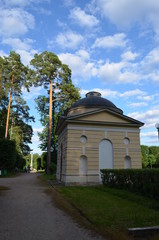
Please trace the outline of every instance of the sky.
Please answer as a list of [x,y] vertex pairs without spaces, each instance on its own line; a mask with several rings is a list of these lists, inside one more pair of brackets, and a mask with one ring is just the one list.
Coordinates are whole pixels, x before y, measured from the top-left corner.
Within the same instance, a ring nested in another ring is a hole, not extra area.
[[[72,71],[72,80],[75,86],[80,88],[81,97],[85,97],[86,93],[93,90],[101,93],[103,97],[113,102],[117,107],[122,109],[125,115],[127,115],[146,124],[141,128],[140,137],[141,144],[150,146],[154,145],[159,146],[155,124],[159,122],[159,0],[153,0],[79,0],[0,0],[0,56],[7,56],[10,51],[15,51],[21,55],[22,62],[27,66],[35,53],[40,53],[44,51],[50,51],[58,55],[61,61],[69,66]],[[30,114],[35,116],[36,122],[32,124],[34,132],[32,148],[34,153],[36,152],[41,153],[38,147],[39,141],[37,132],[42,130],[34,100],[37,96],[43,92],[42,87],[38,88],[31,87],[30,93],[24,92],[24,97],[30,108]]]

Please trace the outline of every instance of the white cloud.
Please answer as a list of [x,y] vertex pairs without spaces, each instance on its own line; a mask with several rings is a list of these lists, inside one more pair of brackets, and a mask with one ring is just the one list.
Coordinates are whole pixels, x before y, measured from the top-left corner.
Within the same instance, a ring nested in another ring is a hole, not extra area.
[[148,102],[149,101],[153,101],[155,96],[156,95],[151,95],[153,96],[138,96],[137,99],[147,101]]
[[90,57],[89,53],[85,50],[81,49],[75,53],[83,59],[89,59]]
[[158,135],[157,131],[153,131],[151,132],[143,132],[139,135],[142,137],[157,137]]
[[136,97],[134,98],[138,97],[137,98],[140,96],[141,97],[142,96],[143,98],[146,94],[146,92],[139,89],[135,89],[127,91],[126,91],[122,93],[120,93],[120,97],[123,98],[127,98]]
[[31,45],[36,41],[33,40],[28,38],[23,40],[23,41],[18,38],[6,38],[2,40],[2,44],[6,44],[11,46],[14,50],[18,49],[29,50],[31,49]]
[[101,14],[107,18],[118,27],[121,28],[127,28],[132,26],[132,24],[139,23],[137,24],[145,28],[147,28],[145,27],[152,28],[158,35],[159,33],[159,28],[158,24],[159,20],[159,13],[158,15],[159,7],[159,1],[157,0],[150,1],[148,0],[139,0],[141,1],[135,0],[117,0],[119,1],[113,0],[96,0],[92,1],[92,6],[95,2],[96,9],[98,12],[99,10]]
[[42,132],[44,128],[45,127],[42,127],[38,128],[33,128],[33,130],[34,134],[40,132]]
[[56,42],[59,46],[60,44],[60,47],[64,49],[67,48],[74,49],[78,47],[79,45],[80,44],[81,44],[84,39],[82,35],[80,34],[75,33],[71,31],[69,31],[67,32],[58,34],[58,36],[56,38]]
[[98,72],[97,74],[100,79],[102,79],[102,81],[106,83],[107,82],[113,81],[115,83],[131,83],[135,84],[139,82],[141,79],[141,75],[132,71],[134,70],[130,67],[133,65],[130,65],[124,62],[119,62],[115,63],[115,62],[110,63],[109,61],[106,61],[106,63],[100,66],[98,66]]
[[16,8],[10,9],[6,9],[0,8],[0,35],[7,37],[18,35],[22,35],[28,32],[29,29],[33,29],[34,27],[34,16],[29,13],[21,9]]
[[82,50],[82,53],[81,51],[77,51],[75,54],[67,53],[62,53],[58,55],[58,56],[62,62],[68,64],[72,71],[73,78],[79,77],[79,75],[81,79],[85,79],[86,80],[90,78],[94,74],[93,70],[95,70],[95,67],[93,62],[86,61],[89,56],[89,54],[85,51]]
[[159,123],[159,110],[157,109],[153,109],[142,113],[140,112],[134,112],[127,115],[133,118],[138,119],[140,121],[144,122],[145,124],[143,128],[155,128],[155,125],[158,121]]
[[141,107],[148,106],[148,103],[142,102],[136,102],[135,104],[135,102],[127,105],[130,107],[137,108],[137,107]]
[[117,33],[119,34],[115,34],[112,36],[107,36],[99,38],[98,37],[92,47],[95,48],[95,47],[104,48],[112,48],[121,47],[125,47],[128,41],[127,39],[126,41],[126,35],[123,33]]
[[17,38],[5,38],[2,40],[2,44],[6,44],[10,46],[12,49],[13,50],[17,52],[19,54],[20,54],[22,62],[24,63],[22,64],[28,65],[29,65],[29,64],[31,60],[34,56],[35,53],[37,53],[37,50],[33,49],[32,46],[35,41],[31,39],[27,38],[22,41],[21,39]]
[[34,56],[35,53],[37,53],[37,50],[32,49],[28,51],[20,49],[17,49],[16,52],[20,54],[21,58],[22,61],[24,65],[29,65],[29,64],[31,60]]
[[134,61],[139,55],[139,54],[134,52],[134,53],[130,51],[128,51],[124,52],[121,56],[122,60],[125,61]]
[[145,57],[141,62],[141,66],[143,69],[143,70],[147,72],[147,71],[151,71],[159,68],[159,48],[156,48],[154,49],[149,52],[148,53]]
[[41,2],[48,2],[51,0],[1,0],[0,3],[2,5],[8,7],[22,7],[20,8],[27,6],[31,4],[39,4]]
[[103,97],[109,97],[114,98],[120,95],[119,94],[117,91],[113,91],[109,89],[104,89],[96,88],[92,88],[94,89],[88,89],[90,90],[86,89],[88,90],[84,89],[83,89],[79,92],[83,95],[84,95],[89,92],[92,91],[98,92],[101,93],[102,98]]
[[2,50],[0,50],[0,56],[3,57],[8,55]]
[[42,89],[43,91],[43,86],[38,86],[40,87],[32,87],[30,88],[30,92],[26,92],[28,91],[25,89],[21,90],[23,91],[23,96],[25,100],[28,100],[33,99],[40,95],[41,95]]
[[31,0],[5,0],[4,4],[7,6],[14,6],[23,7],[30,4],[30,3],[34,1]]
[[79,25],[82,26],[90,27],[94,27],[98,25],[99,23],[98,19],[92,15],[84,13],[86,12],[82,10],[78,7],[77,7],[73,9],[72,9],[70,13],[69,17]]

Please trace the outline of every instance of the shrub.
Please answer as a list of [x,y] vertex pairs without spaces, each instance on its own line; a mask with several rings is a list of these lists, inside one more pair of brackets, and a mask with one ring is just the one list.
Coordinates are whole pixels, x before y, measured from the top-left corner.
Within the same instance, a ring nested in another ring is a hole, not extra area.
[[51,174],[55,174],[56,172],[56,164],[53,162],[51,162],[50,165],[50,172]]
[[24,166],[26,165],[26,161],[21,154],[17,154],[16,162],[15,163],[15,167],[21,170],[23,170]]
[[16,145],[14,141],[6,139],[0,139],[0,169],[3,169],[10,170],[14,169],[16,161],[17,156]]
[[138,192],[146,196],[151,197],[158,199],[159,199],[159,169],[126,169],[114,170],[103,169],[101,172],[103,184],[107,186],[112,187],[124,189],[135,192]]

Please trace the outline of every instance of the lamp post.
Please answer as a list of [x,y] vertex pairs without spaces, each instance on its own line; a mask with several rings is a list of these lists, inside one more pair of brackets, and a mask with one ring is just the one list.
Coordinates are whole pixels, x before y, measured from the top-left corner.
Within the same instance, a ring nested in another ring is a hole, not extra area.
[[157,128],[158,134],[158,141],[159,139],[159,123],[156,123],[155,126]]

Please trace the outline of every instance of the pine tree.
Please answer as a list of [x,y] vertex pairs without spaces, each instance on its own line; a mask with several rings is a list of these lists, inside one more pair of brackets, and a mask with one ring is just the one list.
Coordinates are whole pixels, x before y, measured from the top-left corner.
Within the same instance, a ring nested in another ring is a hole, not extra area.
[[[68,83],[71,79],[71,71],[67,65],[62,64],[58,57],[54,53],[45,51],[46,52],[44,52],[40,54],[35,54],[34,59],[31,60],[31,65],[33,65],[36,70],[34,77],[35,85],[35,86],[39,86],[43,85],[45,89],[50,89],[48,90],[49,96],[49,102],[48,106],[49,110],[48,125],[48,132],[47,151],[47,171],[48,175],[50,173],[51,153],[51,144],[52,126],[52,122],[56,123],[55,122],[55,113],[54,108],[55,110],[55,105],[56,91],[60,89],[64,82]],[[40,103],[38,107],[41,112],[40,108],[45,110],[45,101],[41,103]],[[54,124],[53,128],[54,138],[55,136],[55,126]],[[42,100],[40,99],[44,99],[42,95],[37,101],[37,102]],[[43,118],[42,122],[44,120],[44,116]],[[58,98],[61,99],[61,96]],[[45,98],[46,102],[48,101]],[[47,121],[46,118],[45,121]]]

